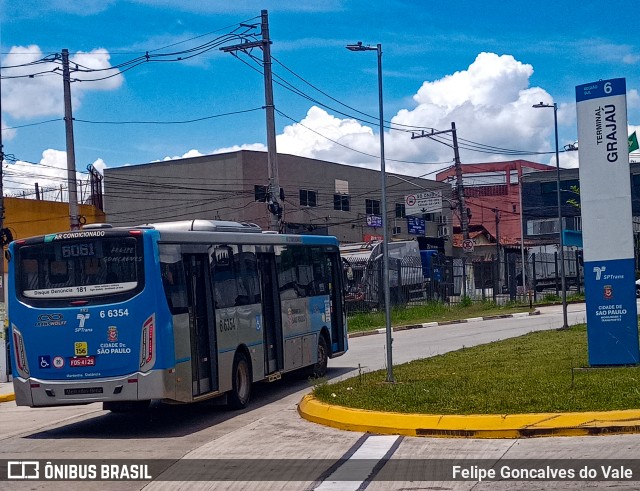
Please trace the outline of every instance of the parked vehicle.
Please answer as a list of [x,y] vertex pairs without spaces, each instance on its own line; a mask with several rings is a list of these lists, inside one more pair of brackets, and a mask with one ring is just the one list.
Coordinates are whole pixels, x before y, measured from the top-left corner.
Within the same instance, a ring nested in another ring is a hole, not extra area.
[[[538,293],[539,292],[552,289],[557,290],[561,290],[561,267],[559,253],[536,252],[532,256],[532,263],[534,267],[533,285]],[[580,274],[582,269],[578,267],[578,263],[575,252],[566,250],[564,254],[565,278],[565,284],[567,289],[572,288],[578,288],[581,282]],[[531,285],[530,280],[526,280],[528,284]],[[519,285],[522,279],[518,279]]]
[[[433,255],[438,251],[420,251],[416,240],[390,242],[388,251],[389,261],[389,286],[391,294],[391,300],[393,304],[405,303],[414,299],[427,299],[429,283],[433,275],[439,276],[439,270],[432,260]],[[383,268],[382,245],[381,241],[340,245],[340,251],[344,266],[346,279],[345,284],[346,302],[363,302],[370,306],[380,306],[383,302],[382,273]]]

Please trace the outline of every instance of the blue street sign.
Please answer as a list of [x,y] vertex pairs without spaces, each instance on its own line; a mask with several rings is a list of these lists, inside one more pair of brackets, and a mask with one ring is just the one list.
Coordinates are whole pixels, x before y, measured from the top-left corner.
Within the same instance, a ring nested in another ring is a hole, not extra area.
[[423,218],[413,217],[407,217],[407,226],[409,234],[420,235],[425,236],[425,221]]

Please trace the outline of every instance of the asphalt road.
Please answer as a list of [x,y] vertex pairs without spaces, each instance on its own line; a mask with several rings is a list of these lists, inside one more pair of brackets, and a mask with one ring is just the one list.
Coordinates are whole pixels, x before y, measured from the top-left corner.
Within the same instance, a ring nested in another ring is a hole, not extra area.
[[[370,435],[333,429],[305,421],[297,414],[297,403],[310,389],[310,382],[300,377],[288,376],[274,384],[257,384],[252,404],[245,410],[233,413],[211,403],[188,406],[157,406],[147,413],[123,415],[104,412],[98,404],[76,407],[35,409],[16,407],[14,402],[0,404],[0,459],[61,462],[63,458],[75,462],[115,462],[118,458],[150,466],[154,480],[105,482],[0,481],[0,489],[24,490],[57,489],[171,490],[175,489],[284,490],[391,490],[446,489],[476,490],[539,489],[639,489],[640,474],[637,462],[624,460],[640,457],[640,435],[540,438],[509,440],[422,438]],[[394,364],[535,331],[560,327],[562,321],[561,306],[542,308],[539,316],[482,321],[394,332],[393,353]],[[360,370],[374,370],[386,366],[385,334],[350,339],[350,351],[344,356],[330,361],[329,377],[336,378],[355,374]],[[553,480],[528,479],[516,480],[532,466],[553,476]],[[569,305],[569,323],[585,322],[584,304]],[[562,479],[557,472],[578,474],[583,468],[585,473],[595,471],[597,477],[576,480]],[[631,472],[631,478],[601,481],[610,466],[620,473]],[[479,480],[481,472],[498,471],[497,477]],[[460,480],[452,480],[454,470]]]

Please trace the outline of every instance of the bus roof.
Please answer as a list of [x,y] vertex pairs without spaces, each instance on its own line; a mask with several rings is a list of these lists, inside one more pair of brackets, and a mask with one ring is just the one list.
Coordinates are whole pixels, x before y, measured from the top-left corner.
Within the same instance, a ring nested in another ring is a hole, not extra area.
[[[137,230],[142,231],[148,230],[158,232],[161,241],[179,242],[192,241],[198,242],[207,241],[215,242],[221,240],[232,242],[264,244],[302,244],[333,245],[338,246],[338,238],[331,236],[307,235],[286,235],[262,230],[257,224],[229,221],[196,219],[180,221],[151,223],[132,226],[113,226],[109,224],[89,224],[76,231],[66,231],[20,239],[14,242],[37,243],[43,241],[105,236]],[[224,234],[224,238],[219,235]]]

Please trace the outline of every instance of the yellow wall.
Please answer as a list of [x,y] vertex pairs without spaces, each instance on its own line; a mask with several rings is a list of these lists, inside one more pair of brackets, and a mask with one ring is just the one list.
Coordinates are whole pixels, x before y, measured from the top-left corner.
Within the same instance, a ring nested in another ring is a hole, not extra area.
[[[4,227],[11,230],[14,240],[33,236],[70,230],[69,204],[65,202],[59,202],[29,199],[5,197],[4,202],[5,212]],[[86,223],[104,223],[106,214],[92,205],[80,205],[78,207],[78,214],[86,219]]]
[[[59,202],[18,198],[4,197],[5,216],[3,226],[10,229],[14,240],[33,236],[70,230],[69,204],[65,202]],[[105,213],[92,205],[79,204],[78,209],[78,214],[86,219],[86,223],[105,223]],[[7,271],[5,262],[5,272]]]

